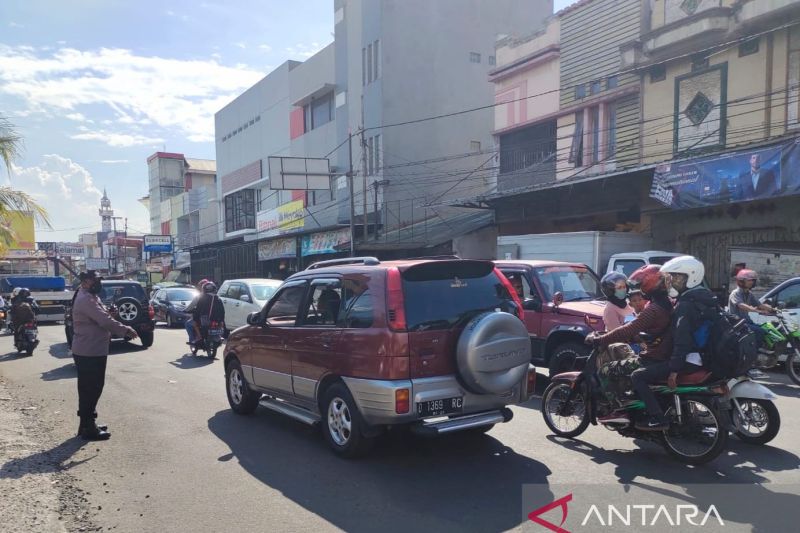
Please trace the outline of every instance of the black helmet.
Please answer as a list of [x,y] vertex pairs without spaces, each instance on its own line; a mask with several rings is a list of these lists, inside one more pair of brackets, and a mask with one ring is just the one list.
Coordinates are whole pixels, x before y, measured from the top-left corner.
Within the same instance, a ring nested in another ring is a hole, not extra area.
[[14,290],[12,295],[12,299],[19,301],[24,300],[30,297],[31,293],[29,289],[24,287],[19,287]]
[[208,282],[203,285],[203,292],[208,293],[215,293],[217,290],[217,286],[212,282]]
[[614,297],[617,283],[621,281],[626,284],[627,289],[627,277],[623,273],[617,272],[610,272],[603,276],[601,280],[601,289],[606,298],[610,299]]

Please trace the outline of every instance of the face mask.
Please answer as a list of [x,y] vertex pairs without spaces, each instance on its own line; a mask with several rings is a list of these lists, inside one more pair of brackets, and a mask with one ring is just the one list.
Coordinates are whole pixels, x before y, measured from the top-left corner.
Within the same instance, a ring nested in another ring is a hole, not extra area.
[[677,298],[679,296],[679,292],[673,287],[670,287],[670,288],[668,292],[669,296],[673,298]]
[[620,300],[624,299],[627,295],[627,291],[625,290],[616,290],[614,294],[616,298]]

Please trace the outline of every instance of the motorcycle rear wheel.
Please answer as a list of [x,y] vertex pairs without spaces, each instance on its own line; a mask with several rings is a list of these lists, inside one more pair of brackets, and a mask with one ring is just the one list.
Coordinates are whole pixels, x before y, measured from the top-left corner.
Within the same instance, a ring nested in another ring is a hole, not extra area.
[[561,382],[552,382],[546,389],[542,397],[541,411],[546,424],[553,433],[563,438],[573,438],[583,433],[587,428],[590,422],[590,417],[588,411],[588,404],[585,398],[583,389],[577,391],[568,410],[562,411],[564,404],[572,389],[569,384]]
[[800,349],[794,345],[794,340],[792,345],[788,346],[789,352],[785,364],[786,371],[789,377],[795,384],[800,385]]
[[[662,433],[662,443],[669,454],[687,464],[697,465],[707,463],[719,456],[726,447],[728,436],[728,430],[722,426],[719,413],[713,405],[711,398],[681,398],[681,408],[683,424],[679,425],[672,421],[669,429]],[[670,406],[666,413],[667,418],[672,420],[676,417],[674,406]],[[692,441],[697,441],[698,446],[690,451]]]

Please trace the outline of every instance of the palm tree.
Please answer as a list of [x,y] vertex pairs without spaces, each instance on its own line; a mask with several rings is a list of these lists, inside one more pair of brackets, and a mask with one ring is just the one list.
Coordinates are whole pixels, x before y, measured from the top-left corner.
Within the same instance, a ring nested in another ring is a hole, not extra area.
[[[20,190],[16,190],[9,186],[0,186],[0,250],[4,249],[17,237],[11,227],[11,218],[15,212],[21,211],[32,215],[34,219],[47,227],[51,227],[47,211],[30,195]],[[0,115],[0,158],[3,162],[10,178],[12,174],[12,163],[20,155],[22,147],[22,138],[8,120]]]

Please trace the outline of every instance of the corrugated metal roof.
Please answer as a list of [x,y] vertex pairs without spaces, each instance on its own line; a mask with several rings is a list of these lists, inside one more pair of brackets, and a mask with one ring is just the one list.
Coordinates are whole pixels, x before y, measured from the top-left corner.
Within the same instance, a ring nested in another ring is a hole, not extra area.
[[209,172],[216,173],[216,161],[214,160],[198,159],[186,158],[185,161],[190,170],[194,171],[203,172]]

